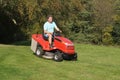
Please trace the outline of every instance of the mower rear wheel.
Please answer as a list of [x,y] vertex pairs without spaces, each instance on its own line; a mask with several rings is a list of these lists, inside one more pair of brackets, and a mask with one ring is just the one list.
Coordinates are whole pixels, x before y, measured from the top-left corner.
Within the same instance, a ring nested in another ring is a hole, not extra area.
[[76,52],[73,59],[75,61],[77,61],[77,57],[78,57]]
[[53,59],[55,61],[59,62],[63,61],[62,53],[58,52],[54,54]]
[[41,56],[45,53],[44,52],[40,46],[38,48],[37,46],[36,54],[35,52],[36,56],[41,57],[43,57]]

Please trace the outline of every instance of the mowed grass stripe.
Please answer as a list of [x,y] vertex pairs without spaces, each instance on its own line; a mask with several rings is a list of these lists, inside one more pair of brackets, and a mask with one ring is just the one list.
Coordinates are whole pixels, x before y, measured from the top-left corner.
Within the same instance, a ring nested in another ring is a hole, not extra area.
[[8,45],[2,45],[4,44],[0,45],[0,80],[120,80],[120,57],[120,51],[119,47],[115,47],[111,46],[111,47],[102,46],[98,46],[87,44],[75,44],[76,51],[78,54],[78,61],[69,61],[57,62],[36,57],[30,49],[30,46],[26,46]]

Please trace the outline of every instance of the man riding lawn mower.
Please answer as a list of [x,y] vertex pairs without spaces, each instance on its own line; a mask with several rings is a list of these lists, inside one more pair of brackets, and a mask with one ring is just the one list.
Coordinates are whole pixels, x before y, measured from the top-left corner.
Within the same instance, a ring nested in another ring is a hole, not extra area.
[[[62,61],[63,59],[68,60],[77,60],[77,53],[75,53],[74,44],[68,39],[61,36],[60,34],[62,31],[56,26],[55,22],[52,21],[52,16],[48,16],[48,20],[44,25],[44,33],[42,34],[33,34],[32,37],[31,48],[32,50],[37,56],[42,57],[49,59],[52,59],[56,61]],[[54,33],[54,27],[57,31],[57,33]]]

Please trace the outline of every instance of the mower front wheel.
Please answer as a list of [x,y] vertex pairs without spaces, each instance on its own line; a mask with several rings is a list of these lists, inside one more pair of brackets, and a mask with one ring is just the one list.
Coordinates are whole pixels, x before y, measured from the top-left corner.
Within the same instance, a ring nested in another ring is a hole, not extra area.
[[54,54],[53,60],[59,62],[63,61],[62,53],[58,52]]
[[44,52],[40,46],[38,48],[37,46],[36,53],[35,52],[36,56],[41,57],[43,57],[41,56],[45,53]]

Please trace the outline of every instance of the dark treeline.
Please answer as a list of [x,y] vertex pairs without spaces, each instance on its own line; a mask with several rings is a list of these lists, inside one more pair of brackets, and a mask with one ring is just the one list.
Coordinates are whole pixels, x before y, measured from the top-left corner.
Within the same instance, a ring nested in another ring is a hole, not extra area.
[[8,43],[18,41],[26,40],[30,40],[31,39],[31,35],[38,32],[41,33],[42,33],[43,29],[43,25],[46,20],[46,16],[50,14],[52,14],[56,23],[60,28],[63,32],[64,36],[65,36],[76,42],[84,42],[98,44],[102,44],[109,45],[116,44],[120,45],[120,0],[0,0],[0,43]]

